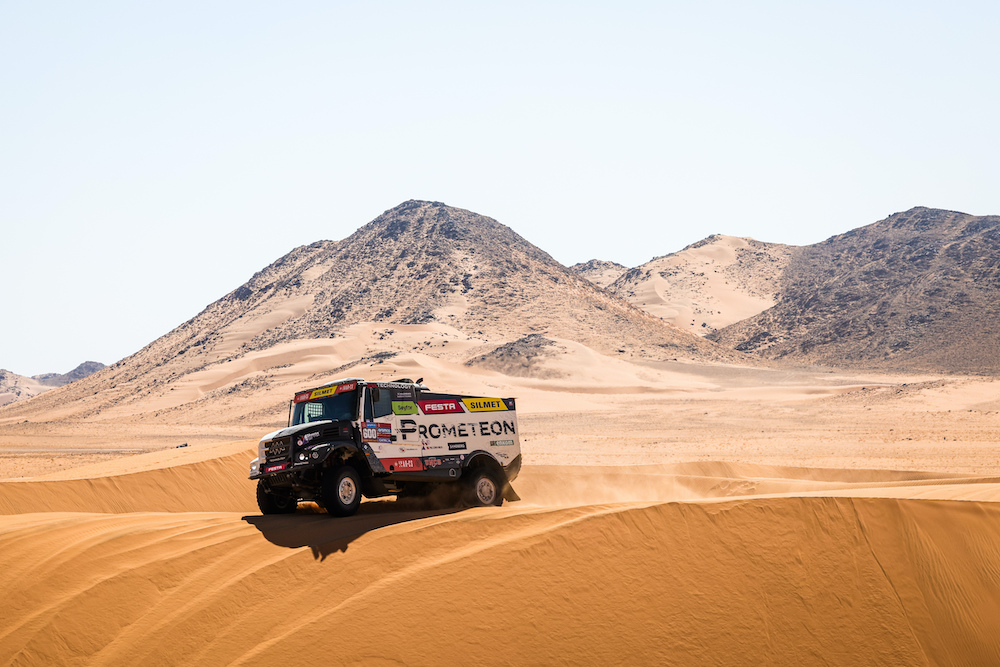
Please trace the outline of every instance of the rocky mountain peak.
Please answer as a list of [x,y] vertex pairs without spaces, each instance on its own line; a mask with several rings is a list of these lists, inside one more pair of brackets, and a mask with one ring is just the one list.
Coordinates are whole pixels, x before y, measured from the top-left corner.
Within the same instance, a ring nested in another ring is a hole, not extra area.
[[[605,291],[564,266],[506,226],[488,217],[437,202],[410,200],[388,210],[341,241],[318,241],[292,250],[207,307],[201,313],[94,377],[93,387],[73,385],[88,410],[99,411],[112,404],[127,404],[172,391],[183,378],[239,367],[241,358],[269,358],[270,350],[288,366],[300,360],[290,349],[302,349],[304,343],[358,345],[355,331],[425,331],[421,350],[427,350],[434,332],[463,342],[470,355],[440,351],[456,363],[534,334],[572,341],[599,353],[641,359],[697,359],[717,361],[745,356],[681,331]],[[365,359],[398,354],[398,349],[380,348],[376,337],[365,349]],[[531,354],[522,344],[498,356]],[[225,383],[252,371],[244,369],[227,374]]]
[[996,326],[1000,313],[1000,216],[974,216],[954,211],[916,207],[799,250],[789,263],[782,278],[783,290],[775,307],[724,329],[712,338],[740,350],[775,358],[788,358],[826,364],[982,373],[1000,371],[1000,331]]

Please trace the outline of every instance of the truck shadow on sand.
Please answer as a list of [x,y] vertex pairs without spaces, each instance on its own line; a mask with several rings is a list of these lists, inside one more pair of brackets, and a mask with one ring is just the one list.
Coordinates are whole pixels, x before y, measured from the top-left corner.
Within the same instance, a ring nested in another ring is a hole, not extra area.
[[266,540],[278,546],[290,548],[309,547],[316,559],[321,561],[334,552],[345,552],[352,541],[373,530],[410,521],[462,512],[464,507],[436,507],[431,504],[413,500],[363,502],[357,513],[351,517],[337,518],[331,517],[324,511],[313,505],[301,505],[297,513],[293,515],[248,515],[241,518],[259,530]]

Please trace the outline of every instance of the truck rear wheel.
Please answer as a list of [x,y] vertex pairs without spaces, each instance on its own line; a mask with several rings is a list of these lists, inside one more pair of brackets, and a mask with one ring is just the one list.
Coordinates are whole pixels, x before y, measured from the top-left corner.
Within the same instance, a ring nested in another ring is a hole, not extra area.
[[360,476],[354,468],[348,465],[343,465],[326,471],[323,478],[322,487],[322,499],[328,513],[333,516],[344,517],[352,515],[357,511],[362,497]]
[[500,506],[503,501],[502,491],[503,487],[496,473],[489,468],[483,467],[468,472],[468,477],[464,478],[466,501],[473,506]]
[[281,494],[269,489],[263,479],[258,480],[256,495],[258,506],[262,514],[283,514],[294,513],[297,508],[297,499],[289,494]]

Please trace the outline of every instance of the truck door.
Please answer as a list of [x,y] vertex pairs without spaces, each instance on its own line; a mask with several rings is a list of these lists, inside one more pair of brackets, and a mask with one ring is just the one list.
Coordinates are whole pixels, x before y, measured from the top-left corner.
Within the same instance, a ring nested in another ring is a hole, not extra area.
[[373,428],[378,436],[378,444],[372,444],[373,451],[382,462],[385,469],[391,472],[399,472],[421,470],[422,466],[420,459],[420,441],[411,437],[405,440],[400,432],[400,416],[394,414],[393,405],[396,396],[393,388],[369,385],[366,392],[364,411],[366,426],[370,434]]

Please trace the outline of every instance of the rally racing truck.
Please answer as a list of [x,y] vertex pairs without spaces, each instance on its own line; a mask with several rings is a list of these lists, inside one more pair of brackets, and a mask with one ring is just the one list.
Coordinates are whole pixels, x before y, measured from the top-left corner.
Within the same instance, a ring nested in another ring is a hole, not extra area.
[[334,516],[348,516],[357,512],[362,496],[372,498],[389,495],[421,496],[446,485],[464,502],[476,506],[499,505],[505,500],[519,500],[510,485],[522,467],[514,399],[433,393],[419,380],[402,379],[390,382],[376,382],[349,377],[297,393],[290,404],[288,427],[263,436],[258,446],[258,457],[251,462],[249,479],[257,481],[257,501],[262,514],[295,513],[298,501],[314,501]]

